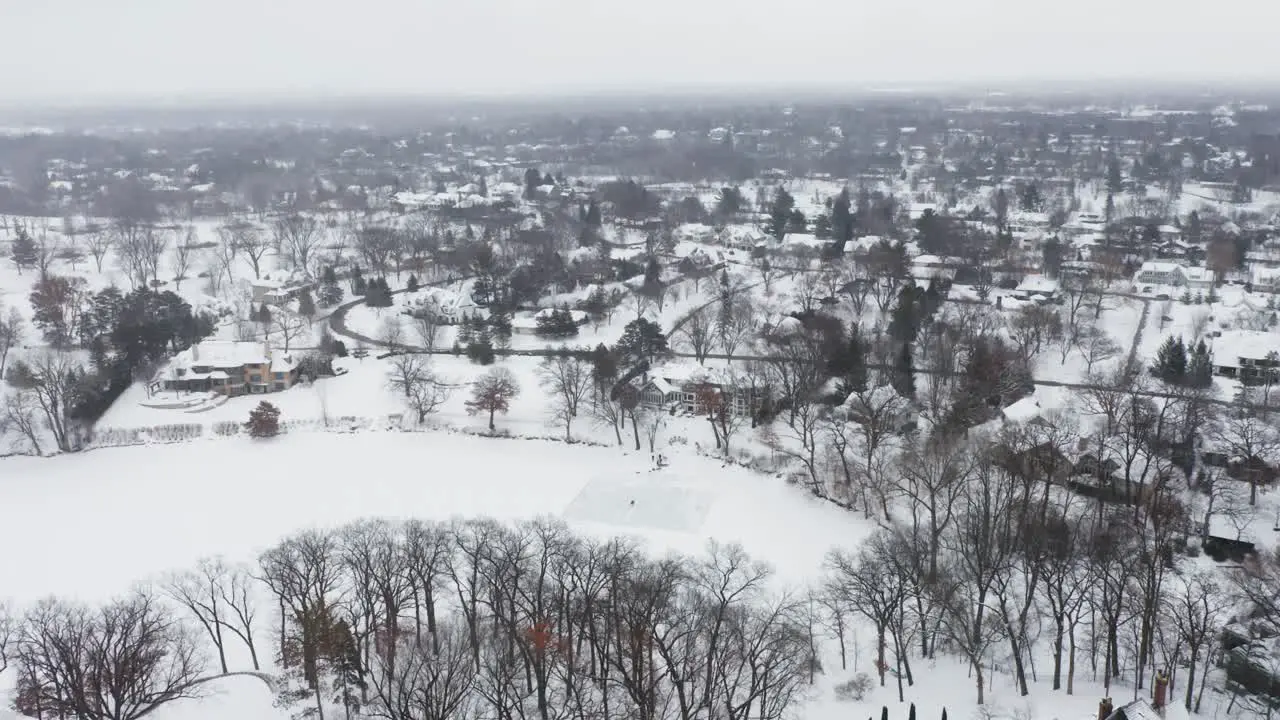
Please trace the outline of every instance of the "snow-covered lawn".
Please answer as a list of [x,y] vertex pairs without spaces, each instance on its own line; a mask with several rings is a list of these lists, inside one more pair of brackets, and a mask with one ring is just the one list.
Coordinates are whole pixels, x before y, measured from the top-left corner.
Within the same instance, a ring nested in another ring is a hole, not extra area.
[[[652,471],[647,454],[536,441],[486,439],[442,433],[365,433],[359,434],[299,433],[264,441],[234,438],[175,445],[106,449],[48,459],[14,458],[0,460],[0,544],[10,549],[4,567],[4,593],[22,605],[52,594],[96,602],[212,555],[248,561],[289,533],[312,527],[332,527],[363,517],[447,519],[482,515],[508,521],[544,516],[559,516],[580,532],[599,536],[628,535],[641,539],[652,552],[701,552],[709,539],[741,543],[749,553],[777,568],[777,587],[800,590],[820,576],[824,555],[832,546],[855,547],[872,528],[857,516],[811,498],[780,480],[679,451],[665,470]],[[897,704],[895,685],[873,689],[861,703],[834,701],[831,685],[872,669],[874,634],[859,626],[850,639],[850,667],[842,672],[832,643],[824,641],[824,667],[810,701],[795,716],[811,720],[840,720],[877,714],[881,704],[895,708],[892,718],[905,718],[906,706]],[[237,678],[219,681],[212,699],[174,704],[156,715],[163,720],[277,720],[287,715],[256,680]],[[921,720],[936,718],[944,704],[956,719],[972,717],[972,683],[961,660],[942,656],[936,661],[916,661],[916,687],[907,689],[907,701],[916,704]],[[1005,674],[994,677],[988,702],[999,718],[1029,708],[1031,718],[1074,720],[1094,713],[1101,690],[1088,681],[1086,669],[1079,675],[1075,697],[1049,691],[1042,681],[1028,698],[1018,698]],[[1123,703],[1131,691],[1117,686],[1112,694]],[[1183,716],[1171,707],[1169,720]]]

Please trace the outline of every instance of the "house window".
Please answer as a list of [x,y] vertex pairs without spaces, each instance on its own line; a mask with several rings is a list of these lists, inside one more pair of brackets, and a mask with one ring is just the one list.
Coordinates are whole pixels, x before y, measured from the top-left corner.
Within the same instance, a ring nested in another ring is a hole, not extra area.
[[249,375],[249,382],[254,383],[262,383],[262,378],[261,374],[254,373]]
[[286,373],[284,372],[276,372],[275,375],[275,379],[278,380],[283,380],[285,377]]

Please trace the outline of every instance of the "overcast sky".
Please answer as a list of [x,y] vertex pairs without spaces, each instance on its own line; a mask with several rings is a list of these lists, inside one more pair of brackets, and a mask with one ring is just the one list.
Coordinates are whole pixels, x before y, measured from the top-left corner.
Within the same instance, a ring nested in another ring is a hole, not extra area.
[[9,101],[57,99],[96,101],[139,97],[296,94],[522,94],[641,90],[717,85],[743,87],[795,84],[858,88],[880,84],[1117,78],[1280,80],[1280,57],[1270,38],[1280,24],[1280,3],[1275,0],[1222,0],[1186,4],[1157,0],[334,0],[0,0],[0,98]]

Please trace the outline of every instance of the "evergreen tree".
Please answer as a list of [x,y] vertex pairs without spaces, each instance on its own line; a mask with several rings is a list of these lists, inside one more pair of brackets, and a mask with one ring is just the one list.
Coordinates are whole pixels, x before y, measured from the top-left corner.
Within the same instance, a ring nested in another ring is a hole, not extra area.
[[457,339],[458,343],[465,345],[470,343],[475,338],[475,322],[471,314],[463,314],[458,326]]
[[836,241],[847,242],[853,239],[854,233],[854,224],[851,209],[851,198],[848,188],[844,187],[833,203],[830,221],[832,236]]
[[1188,217],[1186,225],[1186,235],[1188,242],[1197,243],[1201,240],[1203,229],[1202,222],[1197,210],[1193,210]]
[[478,194],[482,197],[488,197],[489,193],[486,176],[482,174],[479,178],[478,187]]
[[420,288],[419,282],[415,274],[411,274],[406,283],[406,291],[412,293],[417,292]]
[[777,191],[769,213],[769,234],[779,241],[784,238],[792,219],[792,214],[795,204],[794,198],[787,192],[785,188],[779,187]]
[[1151,372],[1164,382],[1172,384],[1181,384],[1186,380],[1188,361],[1185,344],[1181,337],[1170,336],[1159,349]]
[[542,177],[540,171],[532,167],[527,169],[524,175],[524,199],[529,200],[536,199],[539,185],[541,184]]
[[18,269],[19,275],[24,268],[32,268],[39,262],[39,253],[36,243],[25,227],[18,225],[15,230],[16,234],[11,244],[11,259]]
[[601,227],[602,223],[602,218],[600,209],[596,200],[592,198],[589,203],[584,218],[584,222],[589,228],[597,229]]
[[250,414],[246,427],[250,436],[256,438],[270,438],[279,434],[279,420],[280,410],[267,401],[262,401]]
[[509,347],[513,331],[511,313],[503,307],[491,308],[490,316],[488,322],[493,343],[498,347],[505,349]]
[[300,316],[310,319],[314,317],[317,310],[315,302],[309,289],[306,289],[300,294],[298,304],[298,312]]
[[273,319],[272,314],[268,306],[264,303],[260,305],[260,306],[256,314],[256,320],[265,327],[269,327]]
[[479,365],[491,365],[495,360],[495,355],[491,332],[487,324],[480,323],[476,331],[475,338],[467,345],[467,357]]
[[900,351],[895,359],[892,384],[895,391],[904,398],[913,399],[916,391],[914,374],[912,346],[908,344],[903,344]]
[[646,362],[652,363],[656,358],[667,355],[669,351],[667,338],[659,326],[655,323],[644,318],[640,318],[627,324],[624,329],[624,333],[617,343],[616,348],[619,354],[635,363]]
[[1212,358],[1205,342],[1202,338],[1196,345],[1191,354],[1187,364],[1186,383],[1189,387],[1204,388],[1212,385]]
[[1108,161],[1106,183],[1109,196],[1123,192],[1123,177],[1120,162],[1116,155],[1112,153]]
[[814,222],[814,234],[817,239],[831,239],[833,236],[833,225],[830,216],[823,212],[817,216]]
[[364,296],[366,293],[368,288],[368,284],[362,275],[356,275],[352,282],[352,294],[356,296]]
[[918,287],[911,285],[904,285],[900,291],[896,302],[892,310],[888,330],[890,337],[901,343],[909,343],[915,340],[921,319],[920,309],[917,302]]
[[335,283],[333,284],[322,284],[319,289],[318,294],[320,304],[325,307],[332,307],[342,302],[344,295],[344,291],[340,286]]

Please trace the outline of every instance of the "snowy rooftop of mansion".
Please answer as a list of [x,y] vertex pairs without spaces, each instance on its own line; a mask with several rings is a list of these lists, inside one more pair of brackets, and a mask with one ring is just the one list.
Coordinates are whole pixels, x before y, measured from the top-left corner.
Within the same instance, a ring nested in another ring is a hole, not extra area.
[[273,270],[263,273],[262,277],[252,280],[251,284],[256,287],[276,289],[303,285],[309,282],[304,274],[285,270]]
[[1273,352],[1280,354],[1280,333],[1250,330],[1228,330],[1212,340],[1213,364],[1217,366],[1238,367],[1240,359],[1263,359]]
[[272,371],[288,371],[297,366],[292,355],[273,352],[267,344],[260,342],[217,340],[207,340],[196,344],[174,356],[168,364],[162,376],[170,378],[175,377],[178,370],[184,371],[184,377],[193,377],[189,371],[193,368],[213,368],[217,370],[239,369],[247,365],[259,365],[270,364]]

